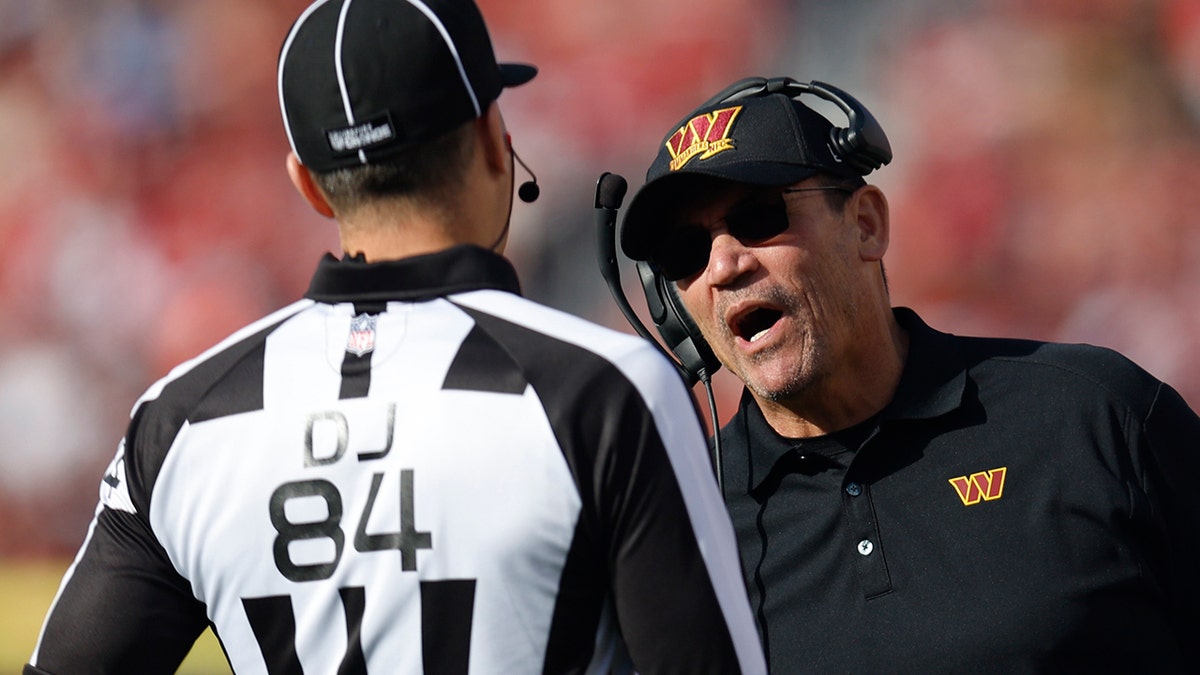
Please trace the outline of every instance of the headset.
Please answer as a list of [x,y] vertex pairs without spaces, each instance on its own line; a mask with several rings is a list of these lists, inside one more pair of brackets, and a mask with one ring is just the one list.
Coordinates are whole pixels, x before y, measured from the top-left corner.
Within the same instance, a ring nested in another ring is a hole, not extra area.
[[[693,319],[687,312],[674,282],[667,280],[654,262],[638,261],[636,266],[650,316],[669,354],[651,335],[629,305],[621,286],[615,251],[617,213],[627,189],[627,182],[621,176],[605,172],[598,180],[595,200],[597,253],[601,272],[619,308],[638,333],[658,347],[675,365],[689,387],[699,382],[705,384],[714,425],[717,418],[710,377],[722,366]],[[830,132],[830,147],[838,158],[860,175],[864,176],[890,162],[893,156],[889,140],[874,116],[854,97],[837,87],[817,81],[803,83],[787,77],[751,77],[737,81],[703,103],[696,110],[743,99],[781,94],[795,100],[804,95],[812,95],[836,105],[849,120],[846,127],[834,126]],[[721,478],[719,435],[714,427],[714,461],[719,485]]]

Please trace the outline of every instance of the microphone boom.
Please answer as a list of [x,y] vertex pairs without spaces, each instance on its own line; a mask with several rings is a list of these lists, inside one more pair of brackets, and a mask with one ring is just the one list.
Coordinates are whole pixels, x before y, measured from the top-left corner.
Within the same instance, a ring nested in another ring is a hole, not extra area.
[[598,180],[595,200],[596,248],[600,271],[613,297],[622,313],[637,333],[657,347],[672,363],[676,362],[644,325],[629,303],[621,285],[615,247],[617,214],[627,190],[627,181],[622,176],[605,171]]

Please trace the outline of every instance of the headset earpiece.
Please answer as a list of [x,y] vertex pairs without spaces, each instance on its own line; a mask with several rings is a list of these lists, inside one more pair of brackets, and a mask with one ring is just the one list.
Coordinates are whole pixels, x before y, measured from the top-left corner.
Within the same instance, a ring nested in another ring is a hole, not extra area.
[[722,366],[720,362],[703,336],[701,331],[684,306],[677,284],[658,275],[659,282],[662,286],[661,290],[670,314],[675,317],[676,323],[683,328],[686,338],[677,352],[686,351],[692,354],[689,358],[689,370],[696,372],[699,380],[706,380]]
[[830,131],[832,146],[839,157],[863,176],[892,161],[892,152],[889,140],[877,121],[863,105],[847,92],[828,84],[814,81],[805,86],[794,82],[795,87],[806,89],[805,93],[811,93],[838,106],[847,117],[849,126],[843,128],[835,127]]
[[650,263],[639,261],[636,266],[645,295],[650,316],[666,346],[677,358],[689,385],[706,380],[720,368],[720,363],[703,337],[701,331],[685,309],[674,282],[668,280]]

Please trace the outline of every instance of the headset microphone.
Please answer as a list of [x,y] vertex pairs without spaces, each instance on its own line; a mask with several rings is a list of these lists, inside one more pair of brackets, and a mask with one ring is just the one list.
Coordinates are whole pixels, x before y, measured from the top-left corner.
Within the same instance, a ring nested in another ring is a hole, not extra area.
[[[691,388],[698,380],[705,385],[713,427],[713,467],[719,489],[723,492],[723,471],[716,405],[710,377],[701,356],[694,351],[683,348],[673,340],[673,335],[669,332],[664,336],[670,343],[677,357],[681,352],[685,355],[678,359],[674,358],[653,336],[638,317],[630,305],[623,291],[616,255],[616,227],[617,215],[627,190],[627,181],[622,176],[605,171],[598,180],[594,204],[595,210],[597,257],[601,273],[613,297],[622,313],[637,333],[652,344],[675,366],[687,385]],[[704,351],[715,364],[715,359],[705,343]],[[653,315],[663,308],[650,305],[649,309]],[[638,272],[644,277],[649,273],[641,264]],[[663,326],[656,320],[660,330]]]
[[514,149],[512,149],[510,144],[510,149],[516,162],[519,163],[530,176],[532,180],[522,183],[518,189],[518,195],[521,200],[526,203],[531,203],[537,200],[540,194],[540,189],[538,185],[536,176],[521,159]]
[[617,174],[604,172],[598,180],[594,206],[596,210],[595,214],[597,255],[601,273],[621,312],[638,333],[657,347],[666,355],[665,351],[636,315],[625,296],[620,281],[615,247],[617,214],[628,188],[626,179]]

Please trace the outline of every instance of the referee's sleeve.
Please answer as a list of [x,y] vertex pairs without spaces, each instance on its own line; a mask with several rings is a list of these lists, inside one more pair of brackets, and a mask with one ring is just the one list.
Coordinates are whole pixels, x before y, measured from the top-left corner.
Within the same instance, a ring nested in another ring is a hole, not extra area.
[[179,575],[151,531],[146,517],[135,504],[147,504],[140,497],[137,471],[125,471],[125,444],[101,482],[101,502],[79,553],[66,573],[47,616],[25,673],[125,673],[133,675],[174,673],[208,623],[204,606],[192,594],[190,585]]
[[636,389],[625,387],[594,398],[607,401],[608,406],[594,406],[591,419],[583,425],[597,430],[597,506],[606,531],[616,613],[634,664],[640,672],[737,673],[765,673],[765,665],[748,602],[731,522],[717,489],[702,427],[693,401],[671,366],[656,352],[648,348],[622,364],[622,370],[637,383]]

